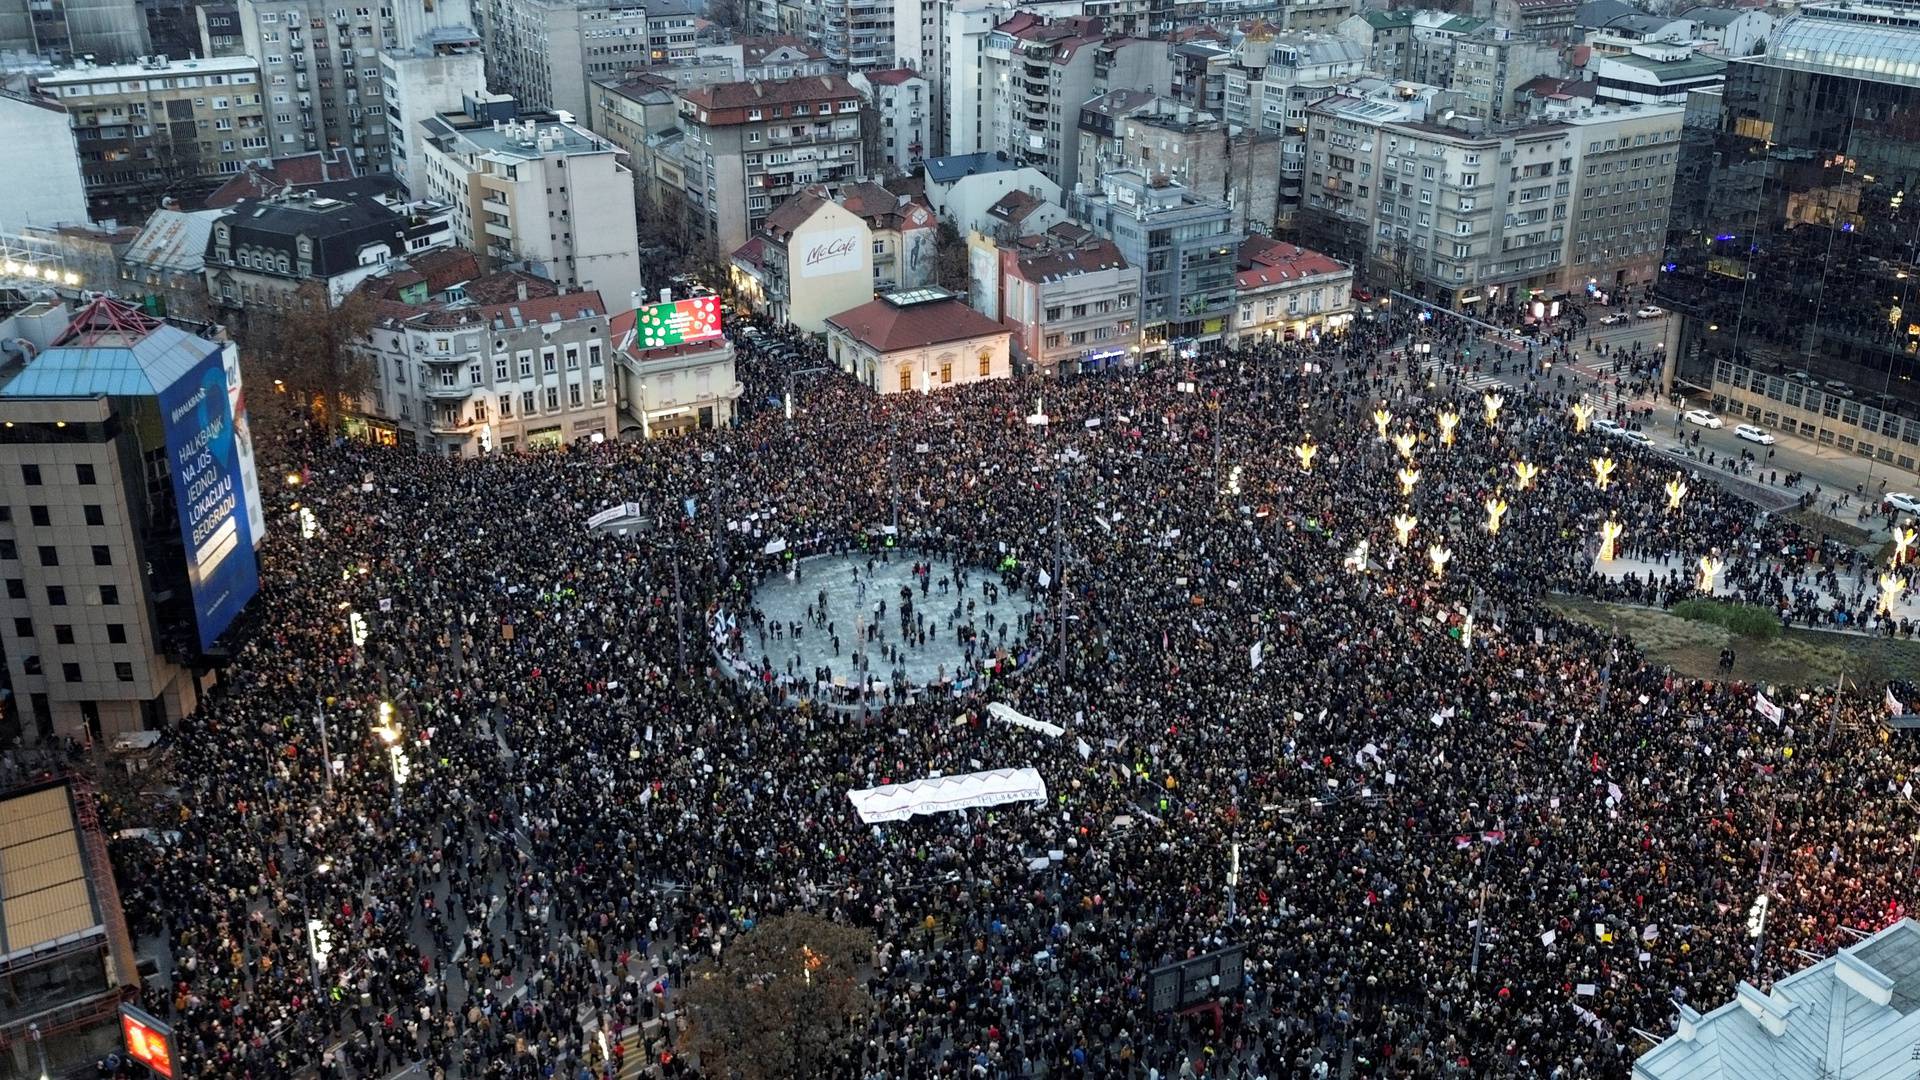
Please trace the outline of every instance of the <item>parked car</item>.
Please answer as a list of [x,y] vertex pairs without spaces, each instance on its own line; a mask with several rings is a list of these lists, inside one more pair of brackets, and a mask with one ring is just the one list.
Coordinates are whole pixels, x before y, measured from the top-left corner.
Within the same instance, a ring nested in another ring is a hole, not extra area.
[[1599,320],[1602,325],[1615,325],[1626,321],[1626,316],[1619,314],[1611,314],[1604,317]]
[[1656,446],[1655,441],[1643,432],[1628,430],[1622,430],[1619,434],[1622,439],[1641,447],[1651,449]]
[[1619,435],[1623,430],[1620,425],[1611,419],[1602,417],[1592,421],[1592,425],[1596,431],[1611,435]]
[[1909,493],[1888,493],[1883,498],[1883,505],[1906,513],[1920,515],[1920,499]]
[[1735,427],[1734,432],[1737,437],[1743,440],[1765,445],[1772,445],[1777,441],[1771,433],[1752,425],[1742,424]]
[[1723,420],[1708,410],[1700,409],[1687,410],[1683,415],[1683,419],[1688,423],[1712,429],[1718,429],[1724,426]]
[[1635,313],[1636,317],[1644,319],[1649,319],[1658,318],[1663,316],[1667,313],[1658,306],[1649,305],[1638,309]]
[[1855,393],[1851,385],[1839,380],[1829,380],[1822,385],[1828,393],[1843,397],[1852,398]]

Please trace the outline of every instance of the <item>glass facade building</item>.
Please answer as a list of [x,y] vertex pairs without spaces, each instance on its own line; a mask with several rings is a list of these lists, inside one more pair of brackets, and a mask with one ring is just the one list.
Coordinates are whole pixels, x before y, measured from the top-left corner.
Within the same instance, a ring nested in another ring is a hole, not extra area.
[[1679,174],[1695,181],[1678,183],[1657,300],[1680,316],[1670,321],[1667,344],[1671,374],[1682,383],[1711,390],[1717,405],[1751,420],[1912,471],[1920,448],[1920,299],[1915,263],[1920,256],[1920,3],[1808,4],[1778,24],[1763,55],[1731,61],[1715,121],[1709,98],[1692,101]]

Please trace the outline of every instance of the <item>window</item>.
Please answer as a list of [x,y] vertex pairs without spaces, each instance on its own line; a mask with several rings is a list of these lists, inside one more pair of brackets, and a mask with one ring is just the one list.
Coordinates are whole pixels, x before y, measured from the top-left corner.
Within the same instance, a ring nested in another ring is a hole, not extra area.
[[523,392],[521,396],[521,410],[523,414],[532,414],[536,411],[535,396],[533,391],[529,390]]
[[117,681],[129,683],[134,681],[131,662],[121,661],[115,661],[114,670]]
[[498,414],[503,418],[509,417],[513,415],[512,405],[514,397],[510,394],[501,394],[498,399]]
[[588,346],[589,364],[594,367],[599,367],[602,363],[602,346],[596,343]]
[[16,578],[11,578],[6,580],[6,591],[9,599],[18,600],[25,600],[27,595],[24,579]]
[[1048,321],[1056,321],[1062,318],[1064,310],[1063,306],[1056,305],[1046,308],[1045,319]]
[[532,359],[530,353],[520,353],[518,359],[519,376],[523,378],[532,376]]
[[39,545],[38,550],[40,564],[45,567],[59,567],[59,560],[57,550],[53,545]]
[[93,565],[103,567],[113,565],[111,548],[107,545],[92,545]]
[[63,586],[53,585],[47,587],[48,606],[67,606],[66,592]]
[[596,404],[600,404],[605,402],[605,384],[604,379],[597,378],[592,380],[592,401]]
[[[24,658],[22,662],[23,672],[28,675],[42,675],[41,661],[37,655],[32,655]],[[36,704],[44,700],[45,695],[35,694]]]
[[20,617],[14,618],[16,636],[23,638],[30,638],[34,636],[34,628],[30,618]]
[[74,645],[75,639],[72,624],[55,624],[56,642],[63,645]]
[[75,662],[62,662],[62,670],[64,681],[68,683],[78,683],[82,681],[81,669],[79,664]]
[[28,486],[42,486],[42,480],[40,466],[36,464],[22,464],[23,482]]
[[13,560],[18,559],[18,552],[16,542],[10,539],[0,540],[0,559]]
[[95,468],[91,463],[81,463],[76,465],[77,482],[82,485],[93,485],[97,483]]
[[940,380],[943,385],[952,383],[953,367],[951,361],[946,361],[941,363],[940,376]]
[[557,361],[555,351],[549,348],[542,351],[542,372],[548,374],[554,374],[557,370]]
[[545,407],[547,411],[552,412],[559,410],[559,395],[557,386],[547,386],[545,392]]
[[117,585],[101,585],[99,591],[100,603],[104,606],[116,606],[120,603]]
[[905,392],[911,390],[911,371],[908,366],[903,364],[898,368],[898,374],[899,390]]
[[501,382],[507,381],[509,377],[509,365],[507,360],[504,356],[496,358],[495,363],[495,382]]
[[476,362],[469,365],[468,372],[470,386],[478,386],[483,384],[483,370],[482,365]]
[[37,527],[50,527],[49,507],[42,505],[31,505],[29,509],[29,514],[32,524]]
[[108,642],[112,644],[125,644],[127,640],[126,628],[124,624],[113,623],[107,625]]
[[577,371],[579,367],[579,354],[577,346],[567,346],[565,350],[566,370],[571,371]]
[[582,389],[580,383],[568,383],[568,390],[569,404],[571,408],[579,408],[582,404]]
[[991,363],[992,359],[991,352],[983,352],[979,355],[978,362],[978,374],[980,378],[988,378],[991,374]]
[[89,526],[104,526],[102,507],[97,504],[85,504],[83,508],[84,523]]

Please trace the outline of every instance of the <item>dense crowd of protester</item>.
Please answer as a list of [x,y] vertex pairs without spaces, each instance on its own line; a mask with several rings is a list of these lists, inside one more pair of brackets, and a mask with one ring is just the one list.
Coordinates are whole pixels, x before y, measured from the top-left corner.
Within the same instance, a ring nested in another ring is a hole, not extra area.
[[[879,397],[835,376],[789,377],[818,358],[768,330],[741,360],[749,413],[732,429],[555,453],[451,461],[343,441],[292,441],[267,451],[305,482],[274,491],[261,590],[216,692],[169,736],[180,800],[173,843],[120,850],[127,910],[170,945],[171,968],[147,1004],[176,1025],[187,1077],[385,1076],[416,1061],[431,1076],[610,1077],[638,1047],[607,1039],[674,1008],[686,971],[771,914],[805,911],[871,930],[873,1018],[830,1077],[1626,1077],[1643,1031],[1670,1032],[1676,1003],[1719,1004],[1743,977],[1764,982],[1895,918],[1915,891],[1911,740],[1879,736],[1879,697],[1780,687],[1778,723],[1755,711],[1755,686],[1677,676],[1543,606],[1547,593],[1618,594],[1592,562],[1602,521],[1621,524],[1620,550],[1687,563],[1712,550],[1738,562],[1740,588],[1763,600],[1846,565],[1846,552],[1693,476],[1679,510],[1668,507],[1672,463],[1569,420],[1577,384],[1540,361],[1572,356],[1576,334],[1496,346],[1448,329],[1423,331],[1461,364],[1523,364],[1536,375],[1487,421],[1487,403],[1453,379],[1416,377],[1403,332],[1383,320],[1327,341],[1279,344],[1127,372]],[[991,676],[876,698],[869,713],[792,704],[768,679],[739,678],[711,641],[715,613],[751,611],[753,586],[813,552],[854,549],[893,525],[899,558],[918,551],[1039,599],[1023,668],[1006,649],[974,655]],[[1049,799],[863,826],[846,791],[982,767],[1037,767]],[[1247,948],[1245,986],[1222,988],[1222,1022],[1152,1013],[1145,1000],[1149,969],[1230,944]],[[667,524],[637,538],[590,533],[588,515],[626,500],[656,508]],[[991,700],[1068,730],[1060,739],[984,719]],[[1748,909],[1763,890],[1774,898],[1764,937],[1749,936]],[[698,1063],[671,1049],[657,1058],[667,1075],[698,1075]],[[311,539],[283,521],[296,500],[319,518]],[[1375,426],[1418,434],[1409,464]],[[405,776],[379,731],[386,701]],[[1452,446],[1437,437],[1442,410],[1461,414]],[[364,647],[350,642],[347,611],[371,624]],[[1487,529],[1489,499],[1507,503],[1497,534]],[[1603,488],[1592,460],[1617,463]]]

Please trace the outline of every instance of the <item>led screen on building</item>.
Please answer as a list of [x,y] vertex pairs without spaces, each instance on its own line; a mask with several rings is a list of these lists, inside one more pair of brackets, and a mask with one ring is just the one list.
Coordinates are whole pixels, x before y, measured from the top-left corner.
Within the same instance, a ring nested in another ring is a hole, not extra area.
[[247,472],[250,455],[243,433],[235,423],[222,354],[216,350],[158,395],[167,453],[178,509],[199,640],[202,650],[209,649],[258,589]]
[[640,348],[666,347],[721,336],[721,314],[718,297],[704,296],[646,306],[638,310],[636,325],[636,342]]
[[130,1005],[122,1005],[120,1011],[124,1042],[128,1055],[155,1075],[170,1080],[175,1076],[172,1028],[143,1011]]

